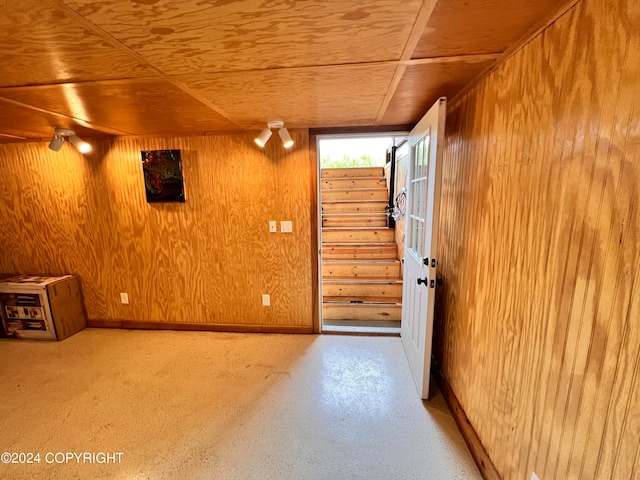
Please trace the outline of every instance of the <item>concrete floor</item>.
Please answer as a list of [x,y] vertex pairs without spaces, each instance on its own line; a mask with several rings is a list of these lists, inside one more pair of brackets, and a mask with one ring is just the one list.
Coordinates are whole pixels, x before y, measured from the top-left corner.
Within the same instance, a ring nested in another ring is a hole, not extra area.
[[[419,400],[399,338],[386,337],[290,335],[88,329],[59,343],[0,340],[0,452],[40,453],[40,464],[0,464],[0,478],[227,479],[475,479],[481,477],[439,392],[429,403]],[[67,452],[98,454],[91,457],[66,457]],[[108,460],[102,453],[110,453],[109,463],[88,463]]]

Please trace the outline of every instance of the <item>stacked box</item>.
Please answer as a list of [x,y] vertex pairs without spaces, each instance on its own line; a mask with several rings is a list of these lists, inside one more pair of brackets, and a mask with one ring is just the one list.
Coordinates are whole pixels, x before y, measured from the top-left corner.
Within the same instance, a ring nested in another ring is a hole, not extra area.
[[63,340],[86,327],[86,316],[78,277],[71,275],[59,277],[46,277],[21,275],[0,281],[0,309],[5,335],[9,337],[30,339]]

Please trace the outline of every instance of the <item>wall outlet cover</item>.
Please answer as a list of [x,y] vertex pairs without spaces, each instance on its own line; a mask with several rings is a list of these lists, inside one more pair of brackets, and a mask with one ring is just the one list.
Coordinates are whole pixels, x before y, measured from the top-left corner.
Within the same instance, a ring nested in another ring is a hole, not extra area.
[[268,294],[262,294],[262,305],[265,306],[270,306],[270,295]]
[[120,297],[122,305],[123,304],[129,304],[129,300],[128,293],[120,293]]
[[277,231],[277,222],[275,221],[269,221],[269,232],[272,233],[276,233]]
[[281,221],[281,232],[284,233],[292,233],[292,221]]

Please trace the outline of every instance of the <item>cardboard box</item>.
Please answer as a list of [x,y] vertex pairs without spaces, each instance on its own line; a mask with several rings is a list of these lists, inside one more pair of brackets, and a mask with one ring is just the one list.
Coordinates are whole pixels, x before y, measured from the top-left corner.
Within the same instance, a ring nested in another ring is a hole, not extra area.
[[34,339],[62,340],[86,327],[86,316],[81,293],[79,277],[71,275],[60,277],[46,277],[21,275],[0,281],[0,311],[6,336],[18,338]]

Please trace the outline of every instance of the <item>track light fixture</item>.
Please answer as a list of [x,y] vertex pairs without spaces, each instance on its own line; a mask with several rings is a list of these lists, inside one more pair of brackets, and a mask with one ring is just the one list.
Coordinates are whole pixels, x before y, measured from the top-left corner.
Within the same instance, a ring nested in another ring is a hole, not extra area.
[[84,141],[72,130],[64,128],[55,128],[53,137],[49,144],[49,149],[57,152],[61,149],[66,137],[70,143],[74,145],[82,154],[90,152],[92,148],[90,144]]
[[263,129],[260,134],[255,140],[256,144],[261,147],[264,147],[270,138],[272,134],[271,128],[279,129],[279,135],[283,143],[283,147],[289,149],[294,143],[288,131],[284,126],[284,122],[280,120],[274,120],[267,122],[267,128]]

